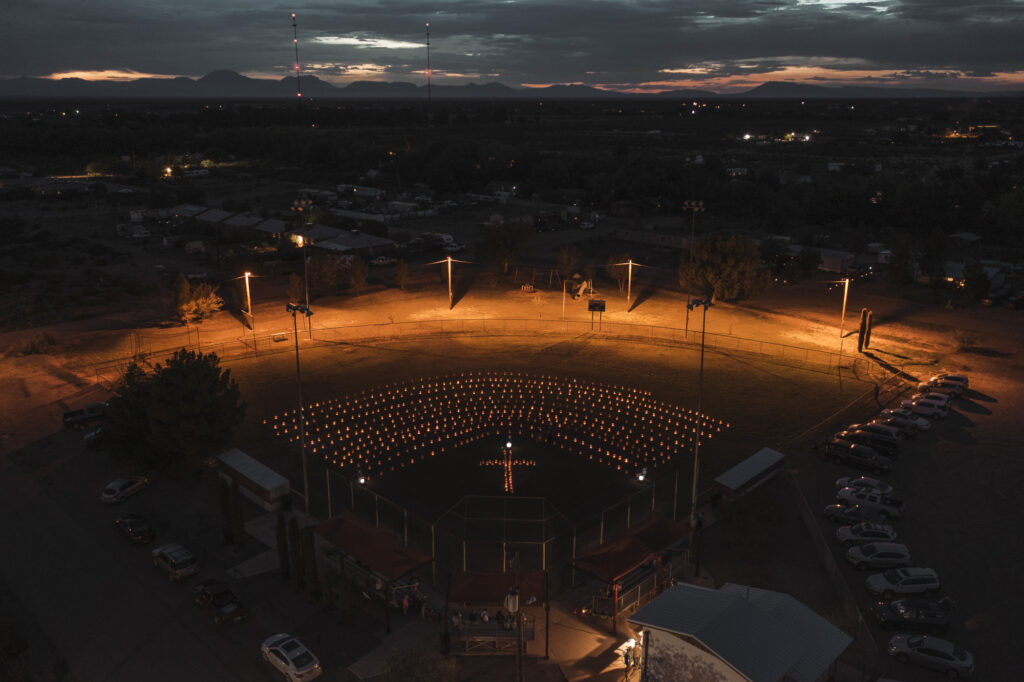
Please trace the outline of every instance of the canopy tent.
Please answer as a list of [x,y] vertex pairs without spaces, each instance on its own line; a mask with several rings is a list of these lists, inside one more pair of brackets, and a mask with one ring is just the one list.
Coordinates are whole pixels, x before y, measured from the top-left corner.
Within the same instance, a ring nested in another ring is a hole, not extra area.
[[591,574],[607,583],[614,583],[652,559],[688,535],[690,525],[675,522],[669,519],[654,519],[631,530],[627,535],[604,543],[591,553],[576,559],[572,564],[577,568]]
[[337,517],[320,522],[316,527],[316,533],[342,553],[354,558],[386,579],[392,581],[396,580],[430,563],[433,559],[429,556],[405,546],[389,532],[364,522],[351,511],[346,511]]

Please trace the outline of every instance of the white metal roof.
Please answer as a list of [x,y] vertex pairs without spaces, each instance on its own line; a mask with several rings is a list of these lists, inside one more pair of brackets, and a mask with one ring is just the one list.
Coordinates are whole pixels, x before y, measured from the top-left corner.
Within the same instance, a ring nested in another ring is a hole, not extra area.
[[629,618],[631,623],[693,637],[754,682],[778,682],[784,679],[796,682],[816,682],[853,639],[787,594],[729,584],[717,590],[686,584],[678,584],[668,589]]
[[768,469],[784,459],[784,454],[767,447],[766,446],[716,478],[715,482],[732,491],[739,489]]
[[219,460],[232,469],[269,492],[277,492],[284,493],[289,490],[289,480],[237,448],[233,448],[219,456]]

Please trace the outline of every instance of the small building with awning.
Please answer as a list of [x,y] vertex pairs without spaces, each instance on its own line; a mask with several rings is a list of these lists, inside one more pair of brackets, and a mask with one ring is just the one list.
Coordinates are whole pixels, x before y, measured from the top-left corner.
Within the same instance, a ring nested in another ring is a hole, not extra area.
[[215,464],[220,476],[230,482],[237,482],[241,494],[267,511],[276,511],[288,503],[290,496],[290,483],[286,478],[236,447],[217,457]]
[[[545,618],[545,642],[544,657],[548,656],[549,609],[548,576],[546,571],[529,571],[521,573],[512,572],[504,573],[455,572],[450,576],[445,605],[445,641],[450,641],[455,652],[464,655],[484,655],[500,653],[515,653],[517,632],[513,628],[491,619],[487,622],[460,617],[456,628],[450,617],[450,609],[454,606],[460,609],[459,616],[465,611],[480,607],[503,606],[508,607],[508,598],[511,593],[518,595],[518,608],[525,613],[525,607],[537,605],[543,606]],[[535,639],[535,619],[526,615],[522,622],[522,638],[524,643]],[[450,624],[454,631],[450,632]]]

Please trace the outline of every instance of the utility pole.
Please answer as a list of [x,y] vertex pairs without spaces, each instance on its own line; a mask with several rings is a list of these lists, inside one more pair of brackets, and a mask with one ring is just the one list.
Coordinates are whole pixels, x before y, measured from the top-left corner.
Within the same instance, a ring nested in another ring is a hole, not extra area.
[[[694,450],[693,481],[692,486],[690,520],[690,545],[691,553],[694,549],[694,532],[697,526],[697,508],[699,465],[699,448],[701,439],[703,422],[702,405],[706,319],[707,309],[713,305],[709,296],[703,299],[695,299],[688,305],[691,309],[701,305],[703,309],[698,392],[697,407],[697,429]],[[699,566],[695,561],[695,577],[699,575]]]
[[454,259],[449,254],[445,259],[428,264],[446,264],[447,270],[447,276],[449,299],[449,309],[453,309],[453,263],[459,263],[468,264],[471,262]]
[[[683,202],[683,210],[691,212],[691,235],[688,247],[689,264],[692,273],[693,263],[693,247],[695,239],[695,216],[697,212],[703,212],[705,209],[703,200],[688,200]],[[687,308],[684,332],[688,333],[688,329],[690,294],[688,290],[687,297]]]
[[302,313],[308,318],[313,314],[306,305],[288,303],[285,309],[293,315],[293,331],[295,339],[295,354],[298,392],[299,408],[299,424],[301,459],[302,464],[305,506],[306,513],[310,514],[309,483],[305,439],[305,426],[304,403],[302,389],[297,328],[297,313]]
[[244,274],[245,286],[247,303],[248,315],[252,333],[254,346],[253,345],[254,353],[258,353],[254,317],[252,311],[249,280],[251,276],[251,272],[247,271]]

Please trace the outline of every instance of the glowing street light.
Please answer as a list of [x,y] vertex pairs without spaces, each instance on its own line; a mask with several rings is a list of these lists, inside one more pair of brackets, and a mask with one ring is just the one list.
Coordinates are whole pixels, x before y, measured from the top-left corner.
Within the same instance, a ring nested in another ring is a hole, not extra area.
[[[688,200],[683,202],[683,210],[691,212],[691,237],[688,243],[689,261],[691,272],[692,272],[694,258],[695,226],[695,220],[696,212],[705,212],[705,206],[703,200]],[[687,298],[687,311],[684,332],[688,332],[688,328],[690,295],[688,291]]]
[[844,279],[831,282],[833,284],[843,284],[844,288],[839,337],[840,335],[839,356],[839,371],[841,375],[841,365],[843,348],[845,316],[850,278],[844,278]]

